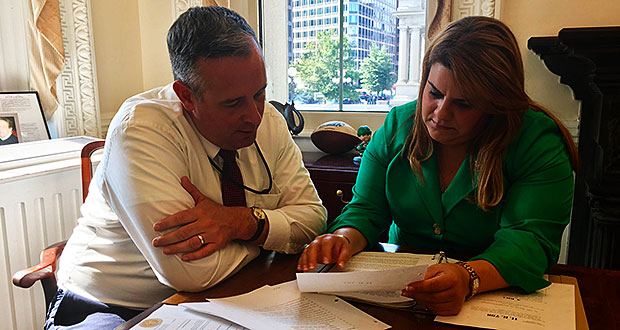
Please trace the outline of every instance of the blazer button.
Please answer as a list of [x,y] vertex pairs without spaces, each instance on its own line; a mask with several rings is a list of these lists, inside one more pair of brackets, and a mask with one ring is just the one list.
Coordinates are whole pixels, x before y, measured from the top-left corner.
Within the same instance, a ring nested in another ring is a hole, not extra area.
[[440,235],[442,232],[442,231],[438,224],[434,223],[436,224],[433,224],[433,230],[436,235]]

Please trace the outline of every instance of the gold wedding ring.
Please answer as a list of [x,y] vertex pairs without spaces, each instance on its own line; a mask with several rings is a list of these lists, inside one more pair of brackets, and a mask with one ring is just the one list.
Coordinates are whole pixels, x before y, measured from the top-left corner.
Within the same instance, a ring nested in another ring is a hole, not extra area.
[[202,234],[199,234],[195,236],[200,240],[201,246],[203,246],[207,243],[205,241],[201,235]]

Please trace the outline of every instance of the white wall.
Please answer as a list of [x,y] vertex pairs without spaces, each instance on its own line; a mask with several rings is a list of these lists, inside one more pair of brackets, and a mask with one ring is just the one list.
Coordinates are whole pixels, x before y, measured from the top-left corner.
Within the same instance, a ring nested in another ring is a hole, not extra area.
[[512,29],[519,43],[524,61],[526,81],[526,90],[531,97],[558,115],[562,120],[577,120],[580,103],[574,99],[571,89],[567,86],[559,83],[559,77],[551,73],[537,55],[527,48],[527,40],[534,36],[556,36],[563,27],[579,27],[620,25],[620,0],[548,0],[542,1],[520,0],[502,0],[502,6],[501,19]]
[[[174,0],[108,0],[106,1],[93,1],[93,27],[97,65],[101,110],[103,116],[115,113],[119,106],[126,98],[143,90],[168,83],[172,78],[165,42],[165,33],[173,20],[171,7]],[[620,25],[620,0],[548,0],[542,1],[520,0],[502,0],[501,5],[501,18],[515,33],[522,51],[526,74],[526,88],[531,97],[547,107],[564,120],[575,121],[578,117],[579,102],[574,101],[570,88],[559,83],[559,78],[548,71],[540,59],[532,52],[527,49],[527,40],[533,36],[556,35],[561,28],[566,27],[613,25]],[[229,6],[244,15],[256,30],[257,24],[256,0],[241,1],[237,0],[219,0],[220,5]],[[309,127],[318,124],[312,120],[307,123]]]

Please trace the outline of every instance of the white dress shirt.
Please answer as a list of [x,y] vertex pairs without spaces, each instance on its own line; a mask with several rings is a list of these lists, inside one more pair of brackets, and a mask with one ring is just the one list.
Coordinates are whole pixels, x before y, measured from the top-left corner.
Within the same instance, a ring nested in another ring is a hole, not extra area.
[[[152,240],[162,234],[152,229],[155,222],[171,214],[194,207],[193,199],[180,184],[180,178],[185,175],[205,195],[221,205],[220,173],[212,167],[207,157],[219,162],[219,148],[204,138],[184,113],[180,102],[170,84],[132,97],[123,104],[110,124],[103,156],[90,187],[88,198],[81,209],[82,215],[61,257],[58,274],[59,287],[70,290],[87,298],[112,304],[135,308],[147,308],[177,291],[201,291],[218,283],[237,271],[259,254],[259,246],[243,241],[234,241],[208,257],[190,262],[181,261],[180,255],[165,256],[160,248],[152,247]],[[273,186],[269,194],[255,194],[245,190],[247,205],[263,208],[269,220],[269,230],[263,248],[285,253],[297,253],[316,236],[324,231],[326,212],[303,164],[301,152],[290,137],[284,118],[267,102],[256,140],[273,175]],[[267,172],[255,146],[238,149],[238,162],[245,185],[259,191],[268,187],[269,183]]]

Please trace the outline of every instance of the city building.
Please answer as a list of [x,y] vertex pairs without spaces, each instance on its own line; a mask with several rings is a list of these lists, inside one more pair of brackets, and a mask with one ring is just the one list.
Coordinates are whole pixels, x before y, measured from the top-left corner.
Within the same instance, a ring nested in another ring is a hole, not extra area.
[[[397,0],[345,0],[343,10],[344,23],[343,27],[351,47],[356,69],[360,68],[362,62],[368,55],[371,49],[375,45],[386,50],[394,58],[395,68],[398,61],[397,19],[393,14],[397,8]],[[340,0],[290,0],[290,20],[292,28],[292,40],[289,57],[294,60],[306,53],[306,45],[311,42],[316,41],[319,31],[332,31],[336,36],[340,25]]]

